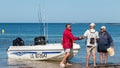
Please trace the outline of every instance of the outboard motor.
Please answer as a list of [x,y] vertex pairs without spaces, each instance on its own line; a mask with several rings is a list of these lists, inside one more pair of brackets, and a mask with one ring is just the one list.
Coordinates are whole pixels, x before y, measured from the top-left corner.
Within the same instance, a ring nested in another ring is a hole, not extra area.
[[13,46],[23,46],[24,45],[24,41],[19,37],[14,40],[13,41]]
[[46,44],[46,40],[45,36],[41,36],[39,37],[35,37],[34,41],[34,45],[45,45]]

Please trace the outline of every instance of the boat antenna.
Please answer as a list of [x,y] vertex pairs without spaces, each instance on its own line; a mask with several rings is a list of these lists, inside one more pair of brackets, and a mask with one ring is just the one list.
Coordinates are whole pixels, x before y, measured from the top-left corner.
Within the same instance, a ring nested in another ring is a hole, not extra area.
[[43,30],[44,27],[42,17],[41,11],[41,7],[39,7],[38,14],[38,18],[40,25],[40,34],[43,35],[44,35],[44,28]]
[[46,40],[48,37],[48,25],[45,21],[46,19],[45,14],[43,20],[43,24],[44,30],[43,28],[44,32],[43,35],[46,36]]
[[[38,16],[41,27],[40,25],[40,33],[42,36],[46,36],[46,35],[48,32],[48,25],[45,21],[46,18],[44,14],[43,16],[45,17],[42,17],[41,8],[42,7],[39,7]],[[48,38],[48,34],[47,37],[45,38]],[[45,11],[45,10],[46,9],[42,10]]]

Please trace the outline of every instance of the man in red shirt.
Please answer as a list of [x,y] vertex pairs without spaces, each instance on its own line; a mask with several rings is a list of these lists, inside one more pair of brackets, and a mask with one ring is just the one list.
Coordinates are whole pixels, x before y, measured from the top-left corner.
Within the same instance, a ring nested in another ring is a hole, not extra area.
[[71,31],[71,25],[70,24],[66,24],[66,29],[64,31],[62,41],[63,48],[65,52],[64,58],[62,60],[60,64],[60,66],[64,66],[65,68],[65,64],[69,62],[67,60],[69,59],[73,52],[72,53],[73,49],[72,51],[73,47],[74,40],[79,40],[79,38],[73,36],[72,32]]

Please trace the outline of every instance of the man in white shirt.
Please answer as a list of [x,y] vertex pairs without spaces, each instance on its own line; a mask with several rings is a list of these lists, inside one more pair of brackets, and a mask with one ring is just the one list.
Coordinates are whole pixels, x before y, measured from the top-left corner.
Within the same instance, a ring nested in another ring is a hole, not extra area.
[[86,68],[88,68],[88,65],[90,57],[90,53],[92,52],[92,56],[94,63],[94,67],[96,67],[96,51],[97,47],[96,49],[97,45],[97,41],[99,37],[98,34],[98,33],[95,29],[95,23],[91,23],[90,25],[90,29],[86,30],[86,31],[82,37],[79,38],[84,38],[82,39],[87,38],[86,43],[87,56],[86,57]]

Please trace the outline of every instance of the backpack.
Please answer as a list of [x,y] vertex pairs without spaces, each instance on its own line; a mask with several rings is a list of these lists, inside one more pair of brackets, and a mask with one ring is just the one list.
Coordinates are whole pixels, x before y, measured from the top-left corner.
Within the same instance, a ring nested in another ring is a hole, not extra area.
[[91,34],[90,39],[90,44],[94,44],[95,43],[95,39],[94,35],[96,32],[97,31],[93,32],[92,33],[89,29],[90,33],[90,36]]

